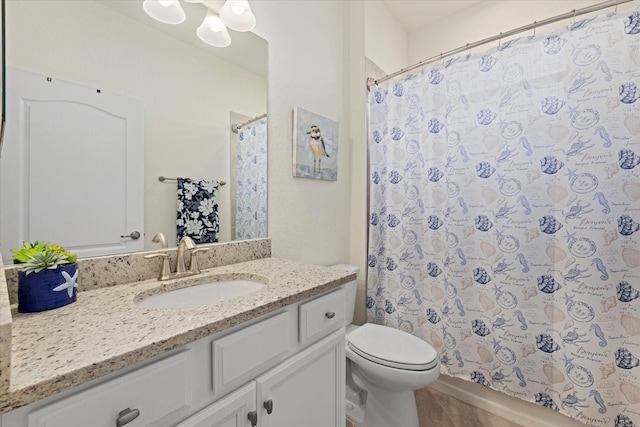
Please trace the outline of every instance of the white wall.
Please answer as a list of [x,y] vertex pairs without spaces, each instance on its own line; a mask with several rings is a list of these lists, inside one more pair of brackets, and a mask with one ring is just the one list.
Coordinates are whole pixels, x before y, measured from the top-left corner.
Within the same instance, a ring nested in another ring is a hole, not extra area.
[[[255,1],[250,4],[258,21],[255,32],[269,42],[268,95],[269,115],[268,146],[268,176],[269,182],[268,205],[269,215],[268,234],[272,239],[272,252],[274,256],[323,265],[349,261],[351,158],[349,135],[348,44],[348,2],[338,1]],[[296,105],[339,122],[338,181],[323,181],[292,177],[292,112]]]
[[[439,20],[419,30],[410,33],[408,37],[408,56],[410,64],[414,64],[423,60],[457,48],[495,35],[522,26],[573,10],[582,8],[602,2],[598,0],[556,0],[552,1],[544,0],[520,0],[516,1],[506,0],[497,1],[485,0],[470,8]],[[570,22],[566,21],[536,29],[537,35],[569,23]],[[492,46],[478,47],[476,51],[484,51],[496,46],[497,42]],[[436,5],[440,2],[432,2]]]
[[350,244],[349,263],[360,267],[360,272],[357,289],[356,304],[353,323],[358,324],[366,323],[366,312],[365,307],[366,293],[367,227],[368,223],[367,214],[368,197],[367,192],[368,172],[367,174],[366,117],[366,103],[367,91],[366,86],[365,37],[365,2],[356,1],[350,3],[349,19],[350,41],[349,73],[350,79],[350,136],[352,157],[351,168],[352,180],[351,189],[350,220]]
[[392,73],[405,67],[410,65],[409,53],[409,36],[407,32],[390,12],[382,1],[377,0],[369,0],[365,2],[365,55],[387,73]]
[[[264,78],[215,57],[96,3],[87,1],[31,1],[6,1],[7,65],[64,80],[130,96],[143,100],[145,111],[145,248],[158,247],[150,241],[155,233],[163,231],[170,245],[175,242],[176,228],[175,224],[176,188],[175,183],[160,183],[157,176],[205,178],[230,181],[229,156],[229,112],[236,111],[252,117],[266,113],[266,83]],[[221,242],[230,239],[229,186],[221,187],[220,198]]]

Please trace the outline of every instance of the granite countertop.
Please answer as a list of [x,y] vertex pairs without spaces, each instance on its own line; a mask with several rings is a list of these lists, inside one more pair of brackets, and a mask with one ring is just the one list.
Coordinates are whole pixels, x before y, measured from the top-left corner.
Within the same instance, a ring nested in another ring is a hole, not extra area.
[[[0,413],[4,413],[153,357],[288,305],[319,294],[355,279],[354,273],[274,258],[265,258],[211,268],[196,276],[162,282],[152,279],[79,292],[76,303],[47,312],[22,314],[12,305],[12,332],[10,378],[9,390],[0,395]],[[134,304],[141,296],[164,292],[207,281],[213,275],[219,279],[241,278],[267,282],[264,288],[249,295],[215,304],[192,308],[170,309],[145,309]]]

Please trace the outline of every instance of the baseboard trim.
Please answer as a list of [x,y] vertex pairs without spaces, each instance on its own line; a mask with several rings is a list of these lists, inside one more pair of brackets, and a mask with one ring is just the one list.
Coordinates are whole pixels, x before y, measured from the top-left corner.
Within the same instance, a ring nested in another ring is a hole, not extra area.
[[526,427],[585,427],[583,424],[562,414],[541,408],[536,404],[512,397],[502,393],[456,378],[441,375],[438,380],[429,385],[430,389],[450,396],[510,421]]

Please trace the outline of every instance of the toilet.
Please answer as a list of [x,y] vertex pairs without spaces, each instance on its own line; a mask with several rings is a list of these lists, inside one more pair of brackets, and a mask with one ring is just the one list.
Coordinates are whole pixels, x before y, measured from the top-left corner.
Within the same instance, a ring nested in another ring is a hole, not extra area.
[[[346,338],[347,371],[346,386],[346,408],[347,418],[359,427],[419,427],[414,391],[426,386],[438,378],[440,371],[440,362],[436,350],[424,341],[406,332],[389,327],[370,323],[360,326],[351,324],[355,307],[357,280],[346,284],[347,294],[345,316],[347,325]],[[337,264],[330,267],[359,273],[358,267],[342,264]]]

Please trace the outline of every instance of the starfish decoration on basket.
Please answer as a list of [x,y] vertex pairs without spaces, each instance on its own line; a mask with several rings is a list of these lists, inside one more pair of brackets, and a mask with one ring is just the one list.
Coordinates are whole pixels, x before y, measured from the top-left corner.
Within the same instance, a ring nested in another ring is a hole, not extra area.
[[65,283],[61,284],[53,289],[53,291],[62,291],[66,289],[70,299],[73,295],[73,289],[78,287],[76,282],[78,275],[77,269],[75,273],[72,277],[67,272],[63,271],[61,272],[64,279],[65,279]]

